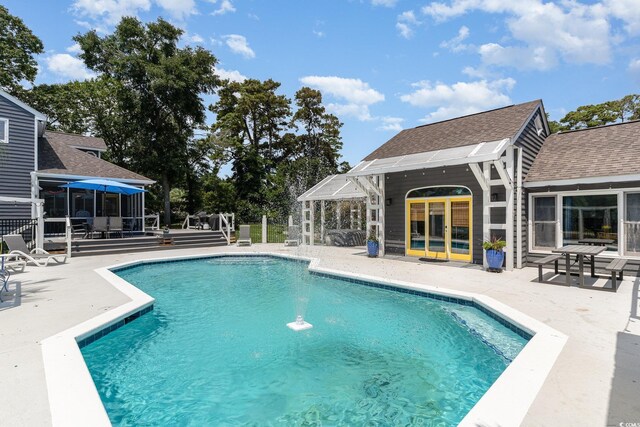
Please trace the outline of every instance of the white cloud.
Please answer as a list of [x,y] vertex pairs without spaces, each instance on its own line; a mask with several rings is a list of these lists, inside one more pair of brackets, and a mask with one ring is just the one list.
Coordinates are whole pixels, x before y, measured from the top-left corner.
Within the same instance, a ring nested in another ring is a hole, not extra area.
[[401,36],[407,39],[411,38],[413,35],[415,26],[418,26],[422,23],[417,19],[413,10],[408,10],[398,15],[396,24],[396,28],[399,32]]
[[359,79],[344,78],[335,76],[305,76],[299,80],[303,84],[320,90],[323,94],[327,94],[342,102],[329,103],[326,108],[335,114],[355,117],[362,121],[368,121],[373,119],[369,111],[369,106],[376,103],[383,101],[385,98],[383,94],[371,88],[369,84]]
[[634,59],[630,61],[628,68],[628,70],[632,76],[636,81],[640,83],[640,58],[636,59]]
[[183,21],[191,15],[194,15],[198,13],[197,10],[196,5],[194,0],[155,0],[158,5],[169,13],[175,20]]
[[463,43],[463,41],[467,39],[470,35],[470,31],[468,27],[462,26],[459,30],[457,36],[447,41],[443,41],[440,45],[440,47],[448,49],[454,52],[460,52],[468,49],[470,46]]
[[255,52],[250,48],[246,38],[244,36],[235,34],[232,34],[223,36],[225,42],[232,52],[242,55],[246,58],[250,59],[255,57]]
[[108,25],[113,25],[118,23],[123,16],[137,16],[138,12],[143,11],[149,11],[151,7],[151,0],[75,0],[70,9],[79,16],[86,17],[96,20],[103,20]]
[[68,54],[64,53],[65,54],[54,54],[45,58],[48,70],[62,78],[73,80],[85,80],[93,77],[96,75],[88,70],[81,60]]
[[[215,11],[210,14],[215,15],[223,15],[227,13],[232,13],[236,11],[236,9],[233,5],[231,1],[232,0],[221,0],[219,7]],[[218,0],[209,0],[211,3],[216,4]]]
[[198,34],[194,34],[192,35],[186,32],[181,37],[184,42],[189,43],[198,44],[202,44],[206,41],[203,37]]
[[313,29],[315,30],[312,30],[313,33],[316,37],[321,38],[325,37],[325,33],[323,31],[317,30]]
[[215,71],[216,73],[221,79],[228,80],[235,82],[243,82],[248,78],[236,70],[227,70],[216,66]]
[[376,6],[393,7],[394,7],[397,2],[397,0],[371,0],[372,5]]
[[395,117],[383,116],[385,117],[380,117],[381,125],[376,130],[399,132],[403,129],[402,124],[405,120],[403,118]]
[[414,83],[415,91],[401,96],[401,100],[414,106],[435,109],[420,121],[427,122],[432,122],[475,113],[511,104],[511,99],[505,92],[511,91],[516,82],[512,77],[490,81],[486,80],[480,80],[472,82],[459,82],[449,85],[439,82],[435,84],[425,81]]
[[[617,37],[612,34],[609,20],[615,9],[607,4],[613,4],[614,0],[605,0],[599,3],[587,4],[574,0],[549,1],[537,0],[453,0],[447,3],[441,2],[431,2],[422,9],[423,13],[432,17],[437,21],[443,21],[475,11],[504,15],[506,25],[514,42],[508,45],[488,43],[481,46],[479,52],[484,62],[489,65],[511,66],[523,69],[547,69],[556,65],[561,60],[568,63],[588,64],[605,64],[611,61],[612,47],[617,41]],[[640,12],[636,12],[637,7],[629,14],[638,15],[638,19],[631,19],[627,16],[622,17],[623,10],[617,12],[628,24],[628,28],[640,27]],[[617,2],[632,2],[637,6],[637,0],[615,0]]]
[[74,44],[70,46],[65,49],[67,52],[77,54],[82,52],[82,50],[79,44],[77,43]]

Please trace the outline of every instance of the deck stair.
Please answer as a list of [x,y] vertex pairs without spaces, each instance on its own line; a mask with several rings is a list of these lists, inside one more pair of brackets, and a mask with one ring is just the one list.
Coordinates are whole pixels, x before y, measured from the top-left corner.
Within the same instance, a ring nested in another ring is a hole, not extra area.
[[147,233],[146,235],[137,237],[114,238],[104,239],[78,239],[72,241],[72,257],[94,255],[128,253],[147,251],[192,248],[202,248],[218,246],[226,246],[227,242],[223,234],[218,231],[201,230],[197,231],[181,231],[170,233],[173,244],[162,244],[162,232]]

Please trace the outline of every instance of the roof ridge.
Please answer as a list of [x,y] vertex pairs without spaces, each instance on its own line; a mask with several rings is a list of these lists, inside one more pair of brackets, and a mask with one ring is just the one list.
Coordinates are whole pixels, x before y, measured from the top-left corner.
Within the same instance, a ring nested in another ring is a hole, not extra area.
[[577,129],[572,129],[563,131],[559,131],[553,134],[549,136],[556,135],[561,135],[579,132],[607,128],[622,125],[632,124],[640,122],[640,118],[635,120],[631,120],[619,122],[596,126]]
[[45,136],[47,132],[48,133],[54,133],[66,135],[76,136],[86,138],[93,138],[102,139],[104,138],[96,136],[88,135],[84,135],[77,133],[67,132],[56,130],[51,130],[47,129],[45,132]]
[[455,117],[430,123],[426,123],[426,124],[413,127],[414,128],[403,129],[403,131],[408,130],[416,129],[438,124],[444,123],[456,120],[475,116],[514,107],[536,102],[541,102],[542,100],[540,98],[535,100],[525,102],[517,104],[512,104],[488,110],[486,110],[470,114]]

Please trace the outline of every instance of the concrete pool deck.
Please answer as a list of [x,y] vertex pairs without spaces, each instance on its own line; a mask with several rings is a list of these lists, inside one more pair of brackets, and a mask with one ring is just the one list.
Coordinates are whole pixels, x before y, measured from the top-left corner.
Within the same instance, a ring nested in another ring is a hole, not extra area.
[[537,283],[537,270],[530,268],[497,274],[487,273],[474,268],[457,268],[444,264],[408,262],[404,259],[368,259],[360,248],[313,247],[287,248],[280,244],[239,247],[222,247],[207,249],[190,249],[74,258],[66,265],[39,268],[29,267],[25,273],[14,275],[10,290],[18,289],[16,299],[0,305],[0,389],[5,391],[0,402],[3,423],[10,425],[51,425],[51,418],[40,341],[127,302],[128,298],[113,287],[94,271],[98,268],[140,259],[226,252],[268,251],[320,258],[320,266],[335,270],[435,286],[487,295],[528,315],[567,335],[569,339],[523,422],[524,426],[563,425],[618,425],[622,422],[640,423],[640,320],[638,313],[638,278],[627,278],[616,293],[565,287]]

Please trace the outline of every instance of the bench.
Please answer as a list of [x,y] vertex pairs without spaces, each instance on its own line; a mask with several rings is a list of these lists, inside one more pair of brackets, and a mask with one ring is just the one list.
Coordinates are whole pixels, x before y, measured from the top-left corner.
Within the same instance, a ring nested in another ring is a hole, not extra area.
[[554,262],[554,270],[555,274],[559,274],[559,266],[558,261],[564,256],[561,254],[552,254],[541,259],[533,261],[533,265],[534,264],[538,265],[538,276],[539,282],[543,282],[543,275],[542,271],[543,265],[550,264],[548,263]]
[[[612,288],[615,293],[619,285],[619,282],[623,280],[623,270],[626,265],[627,261],[626,259],[614,259],[604,268],[611,273]],[[618,277],[616,277],[616,273],[620,273]]]

